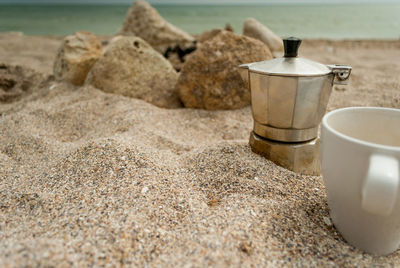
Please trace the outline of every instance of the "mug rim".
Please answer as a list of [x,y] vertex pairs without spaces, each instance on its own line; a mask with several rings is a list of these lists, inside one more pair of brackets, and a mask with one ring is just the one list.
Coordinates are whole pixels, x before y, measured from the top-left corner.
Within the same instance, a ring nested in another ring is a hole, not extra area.
[[329,125],[327,121],[332,116],[338,113],[341,113],[349,111],[360,110],[372,110],[389,111],[394,112],[400,114],[400,109],[393,108],[379,107],[364,107],[358,106],[356,107],[351,107],[341,108],[331,111],[324,115],[322,122],[322,126],[329,131],[339,137],[345,140],[364,146],[372,147],[378,149],[383,149],[400,152],[400,146],[385,145],[366,141],[356,138],[350,136],[342,133],[338,131]]

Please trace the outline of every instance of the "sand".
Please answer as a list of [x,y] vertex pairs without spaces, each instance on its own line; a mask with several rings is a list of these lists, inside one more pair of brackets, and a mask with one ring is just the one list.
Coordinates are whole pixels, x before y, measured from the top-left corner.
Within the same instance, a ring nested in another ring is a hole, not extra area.
[[[302,176],[286,170],[251,152],[248,143],[252,122],[250,107],[229,111],[209,111],[189,109],[162,109],[140,100],[104,93],[92,87],[75,87],[62,82],[55,82],[51,77],[43,82],[34,84],[30,92],[11,102],[0,104],[0,267],[41,266],[112,266],[201,267],[208,266],[257,267],[305,266],[313,267],[400,266],[400,251],[385,257],[376,257],[365,253],[347,244],[331,224],[324,185],[321,176]],[[325,63],[345,63],[353,66],[352,83],[346,87],[334,87],[328,110],[349,106],[380,106],[400,108],[400,41],[335,41],[311,40],[304,42],[300,52],[302,56]],[[1,34],[0,39],[0,63],[16,64],[49,76],[60,37],[26,37],[14,34]]]

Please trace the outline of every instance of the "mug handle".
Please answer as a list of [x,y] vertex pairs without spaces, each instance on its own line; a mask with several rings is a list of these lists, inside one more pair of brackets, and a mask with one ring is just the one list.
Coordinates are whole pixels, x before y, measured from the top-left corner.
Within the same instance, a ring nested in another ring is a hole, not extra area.
[[393,210],[396,202],[399,182],[399,164],[397,159],[393,157],[378,154],[374,154],[370,156],[368,172],[362,189],[361,204],[363,209],[368,212],[382,216],[389,216]]

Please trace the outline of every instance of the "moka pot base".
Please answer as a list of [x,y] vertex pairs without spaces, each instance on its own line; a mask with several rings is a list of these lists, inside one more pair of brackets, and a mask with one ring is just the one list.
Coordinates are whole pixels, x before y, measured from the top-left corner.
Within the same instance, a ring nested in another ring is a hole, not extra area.
[[275,141],[279,141],[287,143],[289,142],[293,143],[297,143],[311,140],[317,138],[318,134],[318,126],[306,129],[288,129],[276,128],[258,123],[257,121],[254,121],[254,125],[253,129],[255,133],[261,137]]
[[317,138],[304,142],[287,143],[275,141],[263,138],[252,131],[250,135],[249,143],[253,152],[265,157],[276,164],[294,172],[306,175],[320,175],[320,140]]

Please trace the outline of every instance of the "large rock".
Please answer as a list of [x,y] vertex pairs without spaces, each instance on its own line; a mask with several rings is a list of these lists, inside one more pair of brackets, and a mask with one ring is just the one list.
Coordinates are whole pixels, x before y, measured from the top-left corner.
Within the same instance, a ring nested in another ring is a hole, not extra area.
[[142,99],[153,104],[161,107],[174,108],[182,106],[179,100],[175,87],[178,77],[178,73],[174,70],[172,66],[165,58],[139,37],[126,37],[118,36],[112,40],[104,54],[94,65],[87,77],[86,84],[90,84],[106,92],[118,94],[134,98]]
[[237,68],[241,64],[271,59],[272,55],[268,47],[260,41],[226,31],[223,31],[212,39],[202,44],[193,54],[189,55],[187,61],[184,65],[177,84],[177,89],[181,99],[185,107],[200,108],[211,110],[222,109],[234,109],[243,107],[250,104],[250,92],[242,80]]
[[55,61],[53,70],[56,79],[61,80],[66,80],[76,85],[82,85],[84,82],[88,73],[93,65],[102,54],[102,45],[98,38],[93,34],[89,32],[78,32],[73,35],[67,36],[63,41],[61,46],[58,51]]
[[274,57],[281,57],[283,53],[283,42],[281,38],[264,25],[253,18],[249,18],[244,22],[243,35],[251,37],[259,40],[265,43],[270,49]]
[[155,49],[163,55],[168,49],[174,49],[178,47],[183,50],[193,46],[195,40],[192,36],[174,26],[163,19],[155,9],[150,6],[146,1],[135,1],[130,8],[124,21],[123,26],[119,33],[123,35],[134,35],[140,37],[148,43]]

